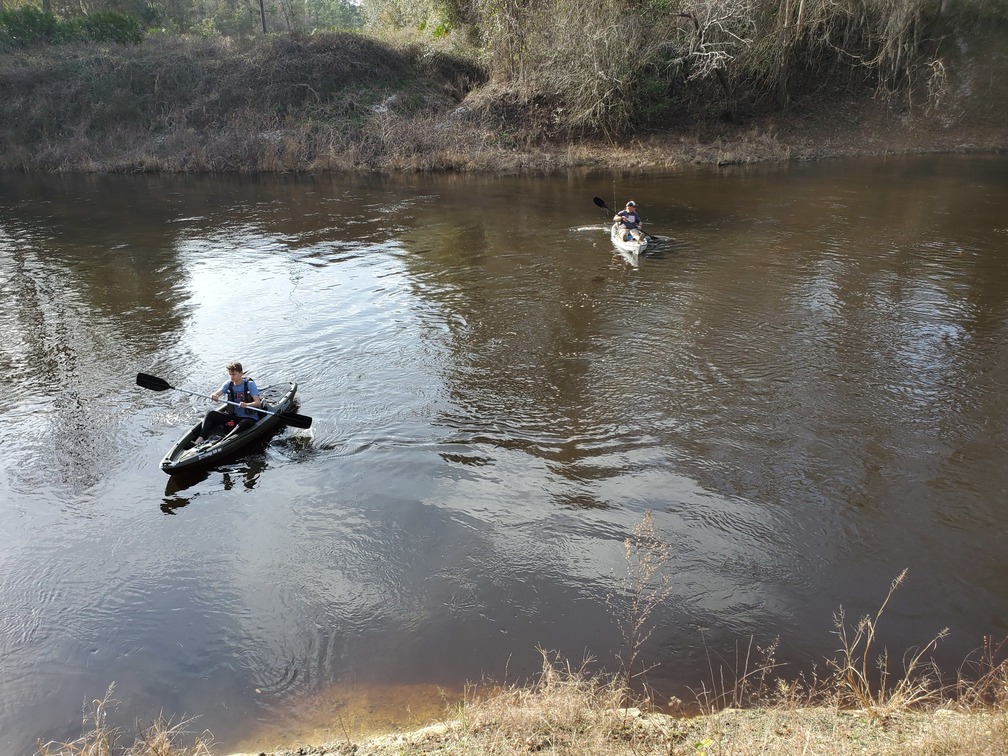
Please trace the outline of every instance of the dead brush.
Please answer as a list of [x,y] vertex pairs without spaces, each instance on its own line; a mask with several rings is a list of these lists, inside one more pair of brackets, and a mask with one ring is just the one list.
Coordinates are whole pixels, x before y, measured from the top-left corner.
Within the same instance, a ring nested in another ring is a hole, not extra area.
[[103,698],[92,701],[90,709],[85,711],[83,719],[84,734],[72,741],[51,741],[40,745],[35,756],[211,756],[212,738],[207,732],[197,738],[191,746],[183,745],[181,741],[185,738],[188,720],[174,724],[160,716],[148,727],[139,733],[131,745],[122,747],[123,730],[110,724],[109,711],[115,708],[116,702],[112,697],[114,685],[110,685]]
[[957,685],[957,698],[960,704],[968,709],[996,708],[1001,710],[1008,708],[1008,644],[1008,637],[995,644],[990,635],[983,638],[983,645],[979,652],[968,658],[959,669]]
[[848,627],[842,606],[834,617],[835,633],[840,640],[839,657],[829,660],[841,705],[855,705],[872,716],[883,716],[933,701],[940,691],[938,670],[927,656],[949,632],[946,627],[927,644],[915,650],[911,649],[905,654],[902,674],[893,681],[887,649],[874,656],[879,622],[892,596],[904,581],[907,573],[905,568],[891,584],[887,596],[874,616],[864,616],[852,627]]
[[[494,690],[484,698],[475,696],[463,704],[458,716],[465,729],[458,736],[462,752],[512,754],[540,751],[599,755],[631,752],[647,752],[664,737],[660,727],[638,726],[636,711],[624,708],[627,692],[618,678],[604,676],[590,672],[591,660],[584,660],[580,666],[572,667],[570,663],[539,649],[542,659],[542,671],[532,684]],[[467,743],[474,751],[463,750]]]

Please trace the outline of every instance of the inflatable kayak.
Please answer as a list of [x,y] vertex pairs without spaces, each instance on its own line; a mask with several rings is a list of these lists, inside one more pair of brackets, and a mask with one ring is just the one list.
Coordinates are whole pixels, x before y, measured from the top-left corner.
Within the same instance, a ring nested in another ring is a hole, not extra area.
[[[219,426],[211,437],[198,446],[193,447],[193,442],[199,435],[202,425],[202,420],[194,425],[168,452],[160,462],[161,469],[169,475],[203,469],[235,457],[258,442],[265,441],[284,424],[307,425],[296,421],[304,417],[293,413],[297,384],[292,381],[282,397],[274,401],[269,398],[270,389],[261,391],[264,397],[262,418],[247,430],[234,433],[229,426]],[[218,411],[226,411],[227,403],[218,407]]]

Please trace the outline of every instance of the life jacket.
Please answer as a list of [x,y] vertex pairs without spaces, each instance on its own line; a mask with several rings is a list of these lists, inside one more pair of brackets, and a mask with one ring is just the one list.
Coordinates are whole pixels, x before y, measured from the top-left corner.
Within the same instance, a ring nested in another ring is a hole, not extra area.
[[[242,391],[238,395],[235,390],[235,385],[233,381],[229,381],[228,385],[227,394],[229,402],[250,402],[254,400],[248,388],[249,379],[247,377],[243,379]],[[231,415],[236,415],[236,407],[232,404],[227,404],[227,410]],[[258,419],[259,415],[253,411],[250,413],[251,419]]]
[[623,217],[620,223],[627,228],[637,228],[640,221],[640,217],[636,212],[628,213],[625,209],[617,214]]

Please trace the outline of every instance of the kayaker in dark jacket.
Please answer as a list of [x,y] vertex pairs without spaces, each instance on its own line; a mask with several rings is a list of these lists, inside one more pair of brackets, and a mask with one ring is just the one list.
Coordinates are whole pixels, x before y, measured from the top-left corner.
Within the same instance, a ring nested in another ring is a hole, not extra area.
[[262,415],[250,408],[261,407],[262,397],[253,379],[244,377],[243,367],[239,361],[229,363],[226,367],[230,380],[225,382],[220,389],[211,394],[211,398],[216,401],[226,395],[229,402],[236,402],[237,406],[229,403],[225,411],[211,410],[206,413],[199,436],[193,442],[194,447],[202,444],[218,426],[223,425],[230,427],[229,433],[241,432],[255,424]]
[[625,209],[617,212],[613,219],[614,222],[619,222],[623,231],[622,237],[625,241],[629,241],[631,237],[636,240],[640,240],[643,235],[641,230],[643,222],[636,210],[636,202],[633,200],[629,200],[626,205]]

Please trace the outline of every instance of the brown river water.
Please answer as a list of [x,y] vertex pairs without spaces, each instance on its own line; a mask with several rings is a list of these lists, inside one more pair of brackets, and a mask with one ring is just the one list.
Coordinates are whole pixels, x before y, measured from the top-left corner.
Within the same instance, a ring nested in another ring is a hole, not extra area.
[[[196,716],[190,730],[213,732],[221,750],[272,746],[360,725],[394,726],[439,708],[470,680],[523,681],[539,669],[539,647],[614,670],[621,639],[606,602],[625,571],[623,541],[648,510],[671,551],[672,596],[659,608],[642,658],[656,692],[688,698],[741,649],[781,639],[776,659],[792,677],[835,655],[833,616],[842,606],[850,619],[876,611],[899,571],[910,571],[883,615],[879,641],[894,657],[950,628],[935,657],[950,674],[985,638],[1008,636],[1008,157],[932,156],[691,171],[646,176],[494,177],[0,177],[0,372],[4,395],[0,433],[0,753],[31,753],[38,742],[80,735],[82,709],[115,683],[116,723]],[[214,391],[234,357],[264,386],[295,380],[311,430],[288,428],[246,456],[189,479],[168,478],[159,459],[211,402],[178,391],[151,392],[134,383],[141,370],[197,394]],[[655,241],[635,266],[614,254],[595,195],[615,207],[634,197]]]

